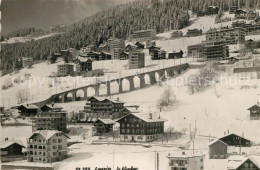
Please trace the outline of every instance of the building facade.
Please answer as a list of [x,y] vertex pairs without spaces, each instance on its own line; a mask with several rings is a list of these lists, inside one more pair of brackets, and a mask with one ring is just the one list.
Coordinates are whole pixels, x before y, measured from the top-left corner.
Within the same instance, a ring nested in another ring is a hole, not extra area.
[[33,126],[33,131],[40,130],[57,130],[65,132],[67,131],[67,112],[62,110],[62,108],[56,107],[55,107],[52,105],[45,105],[41,108],[41,112],[40,112],[35,116],[32,118]]
[[152,115],[137,113],[131,113],[117,120],[120,124],[120,139],[121,141],[142,142],[147,142],[152,141],[161,137],[164,132],[164,120],[159,118],[153,118]]
[[201,34],[203,33],[201,29],[200,30],[198,29],[188,29],[187,33],[186,34],[187,37],[191,37],[203,35]]
[[95,120],[96,119],[97,121],[98,118],[107,119],[114,119],[123,116],[120,111],[124,108],[124,103],[118,100],[120,99],[118,97],[117,100],[113,100],[108,98],[102,97],[91,97],[86,103],[85,107],[84,105],[84,110],[82,111],[86,117],[86,119],[90,119],[91,118]]
[[113,120],[109,119],[100,119],[100,118],[94,122],[93,123],[93,124],[96,129],[96,133],[99,134],[108,133],[113,131],[113,127],[115,123]]
[[22,151],[25,147],[20,140],[10,140],[6,139],[6,140],[1,141],[0,146],[0,158],[1,162],[8,162],[12,161],[23,160],[24,156],[24,153]]
[[114,39],[110,39],[109,38],[108,43],[110,50],[114,49],[115,48],[119,48],[124,49],[125,47],[125,41],[122,39],[112,38]]
[[230,28],[214,29],[210,29],[210,30],[206,32],[206,41],[212,41],[221,40],[225,39],[226,44],[240,44],[245,42],[245,29],[240,27],[236,27],[234,28]]
[[92,69],[92,60],[90,58],[82,57],[78,57],[78,59],[76,69],[77,72],[84,72],[91,71]]
[[178,59],[183,57],[183,51],[181,50],[177,52],[172,52],[168,53],[168,59]]
[[216,59],[220,60],[228,57],[229,55],[229,49],[224,40],[219,40],[215,41],[207,41],[203,43],[203,56],[207,59],[209,60]]
[[131,53],[130,51],[129,58],[129,69],[136,69],[145,67],[145,54],[142,52],[136,51],[132,51]]
[[67,140],[68,136],[62,132],[54,130],[39,130],[41,131],[36,131],[31,135],[27,141],[27,161],[30,162],[36,162],[49,163],[57,161],[60,161],[66,158],[67,156],[68,151],[67,146]]
[[112,58],[113,60],[120,59],[120,54],[125,51],[124,50],[123,48],[113,48],[115,49],[111,49]]
[[69,64],[65,63],[66,64],[61,64],[57,65],[57,76],[65,76],[72,75],[74,71],[74,66],[73,64]]
[[183,154],[181,155],[173,155],[169,154],[167,157],[169,160],[169,165],[168,170],[203,170],[204,168],[204,155],[196,155],[188,154],[186,155],[183,151]]
[[256,105],[251,106],[253,107],[248,108],[248,109],[250,112],[250,120],[260,120],[260,108],[259,103]]
[[135,31],[132,35],[132,39],[136,40],[137,41],[141,41],[154,40],[156,37],[156,32],[152,29],[147,29],[149,30],[145,30]]
[[194,45],[188,46],[188,55],[189,57],[198,58],[202,58],[203,56],[203,44],[198,44]]

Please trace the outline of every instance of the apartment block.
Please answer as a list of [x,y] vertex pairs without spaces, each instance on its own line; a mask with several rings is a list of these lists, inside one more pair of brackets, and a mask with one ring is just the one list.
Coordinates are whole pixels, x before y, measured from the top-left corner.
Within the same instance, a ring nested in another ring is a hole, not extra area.
[[206,41],[213,41],[218,40],[225,39],[227,45],[228,44],[240,44],[245,42],[245,29],[240,27],[236,27],[234,28],[230,28],[214,29],[210,29],[210,30],[206,32]]
[[145,67],[145,54],[142,52],[136,51],[132,51],[129,56],[129,69],[136,69]]

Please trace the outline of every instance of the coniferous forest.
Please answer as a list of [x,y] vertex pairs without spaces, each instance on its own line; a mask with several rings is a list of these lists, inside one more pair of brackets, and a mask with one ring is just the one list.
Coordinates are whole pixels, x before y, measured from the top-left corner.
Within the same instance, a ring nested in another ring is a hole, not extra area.
[[58,52],[63,49],[72,48],[80,49],[82,47],[87,45],[96,43],[104,30],[111,26],[106,36],[106,38],[112,37],[128,39],[134,31],[145,29],[154,29],[158,33],[174,29],[180,29],[189,25],[189,11],[195,13],[199,10],[205,10],[208,6],[213,5],[220,7],[225,11],[229,10],[229,7],[233,5],[237,5],[242,8],[248,6],[255,8],[258,4],[258,0],[163,0],[141,0],[120,5],[98,13],[82,21],[70,26],[65,33],[42,39],[36,41],[34,40],[21,43],[3,44],[1,46],[1,64],[0,68],[3,75],[11,71],[21,68],[21,57],[30,57],[34,59],[34,61],[41,61],[46,60],[49,55],[55,52]]

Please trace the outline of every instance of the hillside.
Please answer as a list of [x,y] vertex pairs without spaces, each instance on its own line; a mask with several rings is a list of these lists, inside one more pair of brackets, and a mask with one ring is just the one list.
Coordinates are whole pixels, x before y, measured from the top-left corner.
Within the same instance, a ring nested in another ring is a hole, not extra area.
[[[112,29],[108,32],[107,39],[111,36],[119,38],[128,38],[134,31],[144,29],[151,28],[155,29],[158,34],[172,29],[180,29],[190,24],[189,21],[190,16],[188,10],[195,12],[201,9],[205,9],[207,6],[212,5],[223,6],[223,10],[228,10],[232,4],[231,1],[219,0],[185,0],[169,1],[147,0],[143,0],[141,1],[136,1],[121,5],[99,12],[77,24],[72,25],[66,33],[62,35],[49,37],[49,38],[39,40],[35,42],[28,41],[24,43],[6,44],[2,46],[1,57],[2,55],[2,60],[0,69],[3,70],[4,75],[8,70],[9,72],[15,69],[20,69],[19,64],[21,57],[30,57],[36,60],[45,60],[51,52],[58,52],[69,47],[78,49],[89,44],[95,44],[104,29],[112,25]],[[249,5],[253,7],[257,5],[258,0],[252,0]],[[240,6],[245,8],[246,2],[245,0],[241,0]]]

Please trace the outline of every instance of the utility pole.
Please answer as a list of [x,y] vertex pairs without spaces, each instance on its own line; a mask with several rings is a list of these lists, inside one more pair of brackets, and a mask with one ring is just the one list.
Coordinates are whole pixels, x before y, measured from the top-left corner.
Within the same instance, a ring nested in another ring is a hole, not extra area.
[[114,170],[114,154],[115,154],[113,149],[113,170]]

